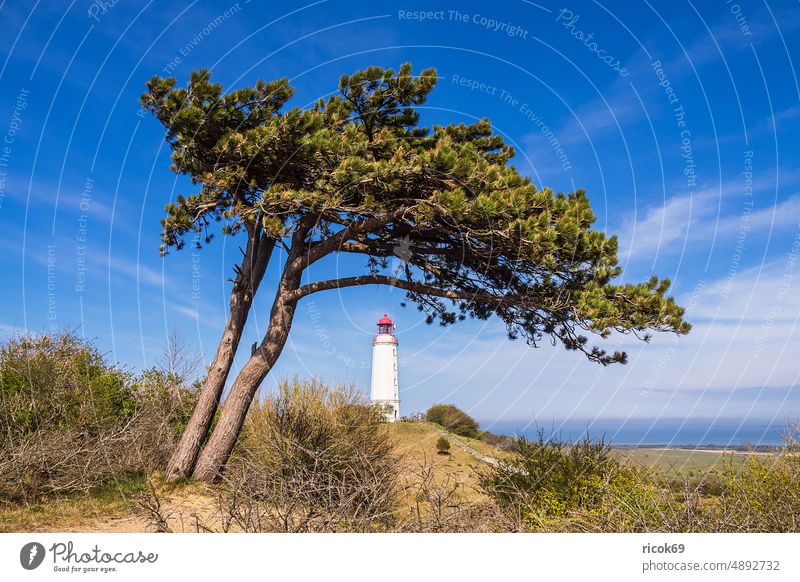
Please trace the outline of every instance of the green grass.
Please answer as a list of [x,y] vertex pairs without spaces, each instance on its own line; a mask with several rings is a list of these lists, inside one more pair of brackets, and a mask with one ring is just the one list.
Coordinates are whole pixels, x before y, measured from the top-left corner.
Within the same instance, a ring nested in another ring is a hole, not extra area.
[[614,452],[622,457],[627,459],[640,466],[654,468],[675,476],[693,477],[701,475],[713,470],[721,470],[723,466],[723,459],[731,459],[735,465],[742,463],[746,457],[747,453],[697,450],[641,448],[636,449],[618,448]]
[[113,520],[130,517],[132,508],[131,497],[147,489],[147,477],[141,473],[123,477],[95,489],[87,495],[75,493],[46,499],[40,503],[7,505],[0,502],[0,532],[47,531],[79,531],[91,528],[91,523],[106,523]]

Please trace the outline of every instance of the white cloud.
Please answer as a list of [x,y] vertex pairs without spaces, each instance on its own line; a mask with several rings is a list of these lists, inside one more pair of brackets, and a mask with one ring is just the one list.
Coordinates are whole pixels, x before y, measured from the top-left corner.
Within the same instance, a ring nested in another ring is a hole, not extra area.
[[[751,199],[743,199],[741,195],[741,184],[727,184],[720,187],[714,187],[701,190],[691,195],[680,195],[669,198],[660,206],[650,207],[641,219],[627,218],[619,233],[621,259],[653,259],[658,255],[679,253],[690,243],[734,238],[742,232],[747,236],[800,225],[800,194],[794,194],[774,205],[771,200],[760,200],[758,193]],[[739,196],[738,208],[733,212],[731,201],[734,194]],[[754,183],[754,188],[762,187],[767,178],[763,178]]]
[[676,196],[669,199],[661,206],[654,207],[648,210],[643,218],[636,220],[628,219],[619,234],[621,258],[653,257],[662,252],[680,250],[691,235],[696,235],[699,229],[697,225],[702,225],[715,215],[720,193],[720,189],[706,189],[691,195]]
[[793,386],[799,381],[798,369],[793,354],[800,353],[800,296],[796,291],[799,277],[794,271],[798,266],[786,258],[711,281],[694,293],[679,298],[679,303],[687,307],[687,318],[694,324],[691,333],[677,340],[660,336],[641,354],[631,378],[633,385],[651,383],[653,387],[671,391],[678,390],[717,389],[734,390],[743,388]]
[[129,277],[138,284],[143,283],[157,287],[162,287],[166,285],[166,277],[163,272],[159,272],[139,262],[133,261],[127,258],[123,258],[118,255],[109,257],[108,256],[89,252],[87,255],[89,262],[101,270],[109,268],[115,275],[120,276]]
[[188,318],[197,321],[199,318],[197,307],[191,307],[180,305],[173,305],[172,310],[183,315]]

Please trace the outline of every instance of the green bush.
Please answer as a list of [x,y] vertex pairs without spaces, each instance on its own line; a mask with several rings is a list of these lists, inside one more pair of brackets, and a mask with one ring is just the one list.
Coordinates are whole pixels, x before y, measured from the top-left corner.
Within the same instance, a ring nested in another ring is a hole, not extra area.
[[0,347],[0,418],[5,428],[0,434],[0,501],[33,500],[45,495],[88,491],[118,478],[162,468],[169,456],[194,404],[194,392],[185,388],[178,379],[155,369],[135,377],[109,364],[92,343],[69,333],[38,336],[30,335],[12,338]]
[[197,394],[201,388],[201,382],[197,381],[191,386],[187,386],[184,378],[173,372],[168,372],[158,368],[150,368],[132,380],[137,410],[148,410],[162,418],[168,427],[171,435],[176,443],[182,434],[190,418],[195,406]]
[[480,477],[481,488],[500,508],[519,519],[524,527],[536,530],[569,530],[582,529],[580,522],[571,524],[570,520],[593,522],[610,517],[615,509],[609,503],[609,497],[616,493],[637,496],[639,479],[634,469],[620,462],[612,453],[609,445],[602,440],[592,441],[588,436],[575,444],[567,444],[555,438],[546,439],[541,431],[537,440],[533,441],[520,437],[516,439],[515,453],[511,458],[485,470]]
[[448,455],[451,447],[449,440],[443,436],[440,436],[436,444],[437,452],[442,455]]
[[800,423],[789,428],[786,446],[777,454],[749,454],[743,464],[738,466],[728,457],[719,473],[720,489],[719,502],[710,506],[710,512],[715,519],[717,531],[738,532],[800,532],[800,443],[797,439]]
[[446,404],[438,404],[433,406],[427,411],[426,416],[427,421],[441,426],[452,433],[469,438],[477,438],[480,436],[479,425],[474,419],[454,405]]
[[25,436],[38,430],[80,426],[93,433],[109,421],[130,419],[134,412],[135,402],[132,387],[126,374],[108,365],[96,348],[73,334],[58,334],[39,336],[28,335],[12,339],[0,347],[0,402],[6,431],[0,435],[0,444],[8,440]]

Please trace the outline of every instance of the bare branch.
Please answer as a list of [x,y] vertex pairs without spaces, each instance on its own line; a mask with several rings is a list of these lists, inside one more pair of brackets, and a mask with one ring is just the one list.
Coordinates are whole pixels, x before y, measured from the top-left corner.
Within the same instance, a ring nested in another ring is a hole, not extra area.
[[500,296],[468,291],[457,291],[440,288],[432,285],[381,275],[365,275],[314,282],[303,286],[294,291],[292,299],[298,299],[317,292],[348,287],[373,284],[393,286],[413,292],[454,300],[475,301],[491,304],[513,303],[530,305],[532,297],[514,296]]

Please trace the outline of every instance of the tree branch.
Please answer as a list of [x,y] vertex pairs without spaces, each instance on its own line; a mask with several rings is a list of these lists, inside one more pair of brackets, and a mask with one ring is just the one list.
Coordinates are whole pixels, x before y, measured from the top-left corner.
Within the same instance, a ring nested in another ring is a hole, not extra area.
[[401,209],[382,217],[369,218],[352,223],[326,239],[311,246],[310,250],[307,256],[308,264],[310,264],[329,254],[338,250],[349,240],[359,235],[379,229],[400,217],[406,209]]
[[501,304],[506,303],[537,308],[538,306],[533,305],[532,297],[514,296],[509,295],[501,296],[475,292],[450,290],[423,283],[405,280],[383,275],[367,275],[328,280],[314,282],[300,287],[293,292],[293,299],[298,299],[317,292],[335,289],[373,284],[394,286],[409,291],[453,300],[474,301],[490,304]]

